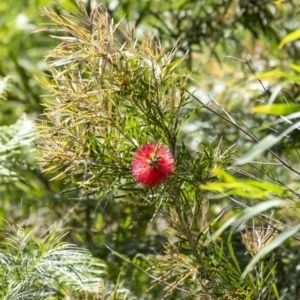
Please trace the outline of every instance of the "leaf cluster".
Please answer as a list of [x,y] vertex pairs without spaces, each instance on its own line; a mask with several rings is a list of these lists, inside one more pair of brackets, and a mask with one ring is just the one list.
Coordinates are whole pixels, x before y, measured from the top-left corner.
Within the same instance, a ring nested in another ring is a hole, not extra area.
[[[45,9],[41,12],[52,21],[47,30],[58,26],[62,28],[63,36],[55,36],[61,43],[46,57],[46,67],[53,77],[53,83],[46,79],[41,83],[48,90],[52,100],[48,102],[45,112],[47,119],[41,126],[42,132],[39,145],[43,155],[42,165],[46,172],[56,173],[55,178],[66,178],[73,184],[81,187],[90,192],[98,192],[108,190],[112,186],[116,187],[122,184],[131,184],[130,165],[133,151],[141,144],[154,140],[159,140],[168,145],[175,152],[176,136],[184,116],[182,110],[187,101],[183,88],[186,83],[186,75],[174,72],[181,60],[172,62],[175,50],[168,54],[154,37],[145,38],[141,44],[135,42],[134,38],[118,28],[98,5],[89,17],[79,1],[81,12],[79,17],[63,10],[60,14],[53,10]],[[119,33],[127,38],[123,45],[118,40]]]
[[80,248],[74,245],[61,242],[66,234],[55,228],[37,239],[33,231],[27,233],[21,225],[16,228],[11,227],[11,233],[3,241],[6,247],[0,253],[1,295],[1,299],[60,299],[64,295],[82,296],[86,293],[98,295],[104,291],[104,283],[101,277],[105,272],[105,265],[98,260],[94,258],[88,250]]
[[[75,14],[70,1],[66,10],[58,5],[40,10],[49,21],[39,33],[42,43],[24,56],[40,58],[42,45],[52,49],[45,61],[45,73],[43,78],[38,75],[39,84],[47,90],[45,116],[40,116],[39,148],[42,152],[41,166],[51,176],[64,182],[69,193],[59,193],[43,199],[34,208],[45,224],[58,217],[66,220],[73,230],[64,239],[75,241],[93,250],[93,254],[106,259],[109,276],[116,282],[107,284],[111,299],[137,297],[144,299],[158,298],[245,299],[278,299],[280,294],[287,295],[284,279],[293,277],[292,289],[296,294],[297,282],[294,267],[298,255],[275,250],[282,243],[295,246],[298,239],[286,242],[297,233],[300,227],[291,227],[297,219],[298,156],[297,151],[298,105],[292,101],[297,93],[297,84],[290,90],[291,82],[298,79],[297,63],[293,61],[291,74],[277,67],[281,59],[298,52],[290,43],[282,52],[276,49],[279,40],[290,28],[286,19],[293,18],[293,1],[174,1],[164,2],[123,0],[116,8],[109,2],[107,11],[102,6],[92,7],[92,1],[77,1],[78,10]],[[176,158],[176,173],[163,185],[150,189],[135,184],[130,173],[130,165],[133,153],[139,146],[150,141],[159,141],[168,146]],[[10,63],[17,69],[17,85],[13,92],[4,79],[0,94],[8,107],[16,97],[24,110],[24,96],[29,99],[25,109],[40,109],[40,98],[31,78],[33,73],[27,60],[18,59],[17,53],[12,52]],[[121,24],[115,22],[123,17],[125,12],[130,19],[136,18],[137,31],[160,32],[160,39],[136,35],[134,26],[126,23],[126,17]],[[6,127],[3,136],[3,145],[11,145],[25,126],[17,128]],[[52,283],[60,270],[50,274],[51,288],[47,286],[42,292],[51,292],[60,286],[68,289],[66,282]],[[15,40],[15,49],[19,49],[23,34],[11,29],[10,34]],[[68,285],[77,297],[83,296],[71,279]],[[16,157],[21,157],[27,147],[13,147]],[[187,63],[194,72],[193,77],[183,71],[181,66]],[[268,69],[275,65],[275,69],[268,73],[258,74],[255,69]],[[283,40],[281,47],[297,36],[297,32]],[[49,205],[55,216],[41,214]],[[5,151],[6,164],[14,159]],[[6,168],[15,173],[16,165],[11,164]],[[65,215],[71,206],[75,209],[71,215]],[[285,273],[281,273],[275,264],[283,266]],[[10,209],[18,212],[9,198]],[[31,46],[24,34],[27,51]],[[61,288],[56,297],[65,297]],[[229,54],[225,61],[221,62],[220,56]],[[253,54],[253,61],[244,55]],[[11,116],[15,116],[19,111],[12,110]],[[30,290],[30,285],[25,285],[24,290]],[[190,53],[182,57],[188,48]]]

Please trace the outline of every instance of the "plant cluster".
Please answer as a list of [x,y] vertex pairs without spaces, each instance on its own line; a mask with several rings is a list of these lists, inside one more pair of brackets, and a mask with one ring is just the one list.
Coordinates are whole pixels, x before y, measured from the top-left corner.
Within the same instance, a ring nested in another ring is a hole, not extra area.
[[[295,15],[293,1],[232,1],[228,0],[196,1],[142,2],[130,0],[119,1],[119,5],[94,5],[92,1],[71,1],[58,0],[58,4],[40,9],[45,22],[32,39],[42,36],[48,52],[43,65],[43,76],[28,64],[29,53],[19,60],[16,51],[6,52],[16,70],[16,77],[4,76],[4,69],[0,66],[0,106],[12,111],[9,126],[0,127],[0,183],[3,206],[1,213],[9,223],[26,225],[10,226],[1,220],[5,242],[0,249],[0,270],[2,278],[2,298],[7,299],[151,299],[294,299],[300,285],[294,267],[298,260],[297,248],[300,225],[296,225],[298,218],[299,155],[298,151],[299,109],[295,81],[299,81],[299,66],[296,58],[297,48],[291,43],[299,37],[299,30],[288,34],[277,47],[281,39],[293,26],[284,20]],[[40,112],[44,108],[35,128],[31,117],[23,115],[14,125],[15,117],[25,110]],[[6,191],[17,194],[25,199],[21,209]],[[8,34],[15,37],[14,46],[22,40],[20,32],[12,31]],[[35,146],[39,149],[41,173],[35,165],[37,153]],[[247,57],[262,49],[259,61]],[[40,59],[42,45],[38,43],[35,52]],[[22,104],[16,112],[12,100]],[[139,24],[150,35],[141,35]],[[222,63],[219,56],[224,54],[230,53]],[[27,24],[32,30],[37,28],[27,19]],[[125,21],[136,18],[135,26]],[[29,207],[33,212],[29,218],[26,211]],[[41,98],[37,97],[42,88],[45,92]],[[295,59],[287,65],[288,55]],[[34,73],[37,81],[29,80]],[[277,248],[284,244],[288,250]],[[25,94],[29,105],[24,104]],[[22,85],[27,92],[22,95]],[[273,68],[270,72],[258,72]]]
[[[271,195],[281,197],[287,194],[287,190],[274,183],[265,183],[256,179],[240,182],[226,171],[236,172],[232,166],[233,157],[237,152],[235,145],[224,151],[220,140],[218,146],[214,143],[192,150],[179,138],[183,122],[203,108],[218,112],[201,101],[189,91],[189,86],[194,80],[179,67],[184,57],[175,60],[176,46],[169,54],[155,37],[146,37],[140,40],[136,39],[133,27],[126,32],[111,20],[101,6],[96,6],[89,15],[81,1],[76,1],[80,11],[76,15],[64,10],[43,9],[42,14],[52,21],[45,28],[53,34],[59,27],[62,34],[53,36],[61,42],[46,58],[46,67],[54,81],[45,80],[41,83],[49,92],[39,145],[42,155],[41,165],[46,173],[55,173],[54,179],[63,179],[67,186],[78,187],[78,197],[82,201],[96,198],[100,203],[113,201],[117,205],[143,205],[143,210],[150,212],[148,222],[162,218],[167,222],[169,242],[165,243],[165,251],[152,258],[153,262],[146,272],[159,284],[165,284],[165,292],[159,297],[204,297],[208,299],[224,298],[247,299],[259,297],[264,294],[277,293],[271,281],[274,266],[271,261],[260,265],[252,274],[253,263],[243,274],[234,249],[231,245],[234,230],[230,230],[225,248],[218,238],[234,222],[240,226],[256,215],[262,213],[270,207],[285,205],[289,202],[273,200],[244,213],[235,215],[221,226],[212,236],[214,224],[220,222],[223,213],[209,217],[209,191],[251,198],[267,198]],[[256,239],[251,232],[246,230],[242,237],[245,245],[251,255],[258,253]],[[275,226],[265,234],[262,226],[263,244],[274,238],[277,230]],[[223,111],[220,117],[242,130],[228,112]],[[286,239],[293,234],[288,231],[280,240]],[[192,100],[197,100],[198,105],[189,106]],[[236,201],[239,206],[247,208],[242,202]],[[263,215],[263,220],[268,223],[268,215]],[[159,272],[155,277],[153,271]]]

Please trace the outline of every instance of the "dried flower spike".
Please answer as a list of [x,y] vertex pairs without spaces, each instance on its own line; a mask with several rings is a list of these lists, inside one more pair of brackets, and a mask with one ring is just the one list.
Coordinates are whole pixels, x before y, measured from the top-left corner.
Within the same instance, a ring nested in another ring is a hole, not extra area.
[[139,148],[134,155],[133,160],[131,164],[132,174],[136,181],[144,184],[151,187],[159,184],[163,181],[174,172],[174,158],[172,154],[168,148],[157,143],[147,143]]

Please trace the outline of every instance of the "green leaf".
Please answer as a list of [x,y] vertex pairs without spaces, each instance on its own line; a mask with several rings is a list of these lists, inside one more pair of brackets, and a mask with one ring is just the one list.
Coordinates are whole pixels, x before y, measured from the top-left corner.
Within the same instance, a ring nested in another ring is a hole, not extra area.
[[295,40],[299,39],[300,37],[300,29],[299,29],[297,30],[296,30],[285,36],[280,43],[278,47],[281,48],[286,44]]
[[12,89],[13,78],[14,77],[8,76],[5,77],[0,79],[0,99],[3,100],[7,100],[7,96],[8,94]]
[[241,224],[256,216],[265,211],[275,207],[282,207],[287,206],[288,202],[283,200],[273,200],[269,201],[266,201],[258,204],[252,207],[250,207],[246,209],[242,212],[236,214],[228,220],[212,235],[211,240],[216,241],[221,235],[228,227],[232,226],[232,227],[231,231],[235,231]]
[[290,66],[294,71],[299,72],[300,72],[300,65],[290,64]]
[[300,82],[300,77],[283,71],[277,68],[271,71],[259,73],[259,78],[261,79],[265,79],[282,78],[286,78],[292,81],[299,82]]
[[201,184],[201,189],[216,192],[224,193],[227,195],[237,195],[254,199],[261,199],[265,198],[269,194],[276,194],[281,196],[286,194],[288,192],[284,188],[275,184],[269,183],[263,181],[253,180],[239,180],[234,177],[223,170],[219,168],[211,170],[213,171],[211,172],[216,174],[221,182],[212,182],[202,185]]
[[236,178],[225,171],[221,168],[214,168],[212,172],[217,175],[219,179],[229,183],[233,183],[237,181]]
[[245,181],[245,183],[253,187],[257,187],[262,190],[268,191],[270,193],[274,193],[278,195],[284,195],[286,192],[286,190],[282,187],[278,185],[267,182],[260,181],[254,180],[249,180]]
[[287,115],[291,114],[295,112],[299,112],[300,110],[300,105],[298,104],[273,104],[271,105],[263,105],[257,106],[252,108],[252,111],[256,113],[263,114],[283,115]]
[[265,151],[273,146],[288,134],[296,128],[300,126],[300,121],[297,122],[286,129],[285,128],[280,131],[277,135],[271,134],[266,137],[263,139],[258,143],[245,155],[236,162],[235,165],[240,165],[245,164],[251,161],[256,157],[261,154]]
[[274,249],[280,246],[288,239],[294,236],[300,229],[300,224],[299,224],[282,233],[277,236],[269,243],[264,247],[255,255],[251,261],[246,267],[241,277],[244,278],[246,277],[248,273],[252,270],[257,262]]
[[274,200],[262,202],[252,207],[250,207],[244,210],[243,214],[236,220],[232,228],[232,231],[234,231],[242,224],[246,222],[256,216],[257,216],[263,212],[275,207],[284,207],[288,205],[290,203],[287,201],[282,200],[276,199],[278,200]]

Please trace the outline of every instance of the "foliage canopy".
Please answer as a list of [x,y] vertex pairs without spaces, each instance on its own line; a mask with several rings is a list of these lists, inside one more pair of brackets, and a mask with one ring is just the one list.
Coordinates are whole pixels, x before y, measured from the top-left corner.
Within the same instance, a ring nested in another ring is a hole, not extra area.
[[[1,211],[3,234],[11,233],[0,251],[3,298],[31,299],[65,299],[69,297],[94,299],[296,299],[299,290],[298,273],[294,269],[298,259],[296,248],[298,244],[299,168],[299,55],[296,41],[299,37],[296,18],[297,13],[295,1],[238,1],[224,0],[202,1],[113,1],[97,5],[92,1],[59,1],[51,7],[43,0],[19,4],[2,18],[4,25],[0,30],[5,45],[0,45],[0,103],[3,114],[0,138],[1,151],[0,174],[2,207]],[[131,173],[133,155],[139,147],[151,141],[168,148],[175,158],[175,173],[164,182],[151,188],[136,183]],[[41,16],[36,16],[30,5],[41,6]],[[7,12],[8,4],[2,3],[0,10]],[[51,225],[55,222],[60,229],[56,232]],[[24,54],[19,51],[20,45],[24,45]],[[17,228],[8,223],[25,225]],[[37,116],[37,129],[32,125]],[[11,20],[17,21],[9,27]]]

